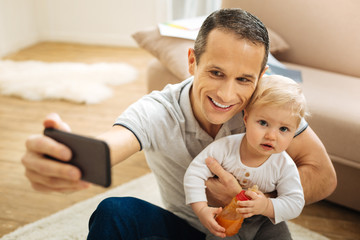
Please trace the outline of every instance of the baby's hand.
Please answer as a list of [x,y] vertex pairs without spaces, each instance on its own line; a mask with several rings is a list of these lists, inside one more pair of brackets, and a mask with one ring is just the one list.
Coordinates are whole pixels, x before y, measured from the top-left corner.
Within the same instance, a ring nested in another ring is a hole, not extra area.
[[251,200],[238,202],[239,207],[241,208],[237,208],[237,212],[243,214],[244,218],[248,218],[254,215],[264,215],[264,214],[267,210],[271,201],[260,191],[255,191],[249,190],[245,193],[249,198],[250,196]]
[[225,230],[226,229],[219,225],[215,219],[215,216],[221,213],[222,209],[221,207],[219,208],[210,207],[206,206],[208,207],[203,207],[197,214],[201,222],[210,232],[216,236],[223,238],[226,237]]

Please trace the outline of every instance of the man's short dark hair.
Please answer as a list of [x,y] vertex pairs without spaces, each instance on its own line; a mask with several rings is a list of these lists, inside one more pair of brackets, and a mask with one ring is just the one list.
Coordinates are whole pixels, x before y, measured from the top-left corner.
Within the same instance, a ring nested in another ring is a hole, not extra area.
[[231,8],[229,9],[221,9],[214,12],[208,16],[202,25],[199,32],[195,42],[194,50],[197,63],[199,63],[201,56],[205,51],[207,43],[207,39],[210,32],[214,29],[218,29],[227,32],[233,33],[241,39],[247,40],[255,44],[261,44],[265,46],[264,58],[262,63],[261,70],[259,74],[263,71],[266,65],[269,52],[269,41],[268,32],[264,24],[255,16],[244,10],[237,8]]

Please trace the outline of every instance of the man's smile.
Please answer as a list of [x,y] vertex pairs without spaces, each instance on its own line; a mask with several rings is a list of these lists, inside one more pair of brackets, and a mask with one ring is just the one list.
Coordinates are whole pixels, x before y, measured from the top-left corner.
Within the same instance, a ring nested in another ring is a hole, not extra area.
[[213,99],[209,97],[209,98],[213,104],[217,107],[221,108],[222,109],[228,109],[234,105],[224,105],[217,102]]

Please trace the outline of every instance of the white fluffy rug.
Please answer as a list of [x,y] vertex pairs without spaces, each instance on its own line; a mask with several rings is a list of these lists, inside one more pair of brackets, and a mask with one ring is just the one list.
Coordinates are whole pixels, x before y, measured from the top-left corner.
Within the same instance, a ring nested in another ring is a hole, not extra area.
[[91,104],[98,103],[112,95],[112,91],[109,85],[117,85],[129,82],[135,80],[137,76],[137,70],[133,67],[124,63],[100,63],[90,64],[65,62],[59,63],[48,63],[36,61],[26,61],[18,62],[6,60],[7,61],[0,61],[0,93],[4,95],[15,96],[30,100],[55,99],[61,99],[79,103],[84,103]]
[[[45,239],[50,240],[81,240],[86,239],[88,228],[88,221],[91,215],[101,200],[111,196],[134,196],[148,201],[159,206],[163,206],[157,184],[154,175],[151,173],[122,185],[84,201],[78,203],[70,207],[56,213],[48,217],[22,227],[13,232],[3,236],[0,240],[41,240]],[[288,224],[294,240],[306,240],[310,239],[315,240],[327,240],[328,238],[295,224],[289,221]]]

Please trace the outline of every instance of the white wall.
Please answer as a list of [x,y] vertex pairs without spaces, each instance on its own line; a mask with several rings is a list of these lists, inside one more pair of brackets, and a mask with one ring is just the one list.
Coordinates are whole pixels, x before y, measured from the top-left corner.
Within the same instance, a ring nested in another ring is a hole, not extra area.
[[136,46],[135,41],[131,37],[132,33],[168,20],[168,0],[0,0],[0,57],[40,41],[58,41],[105,45],[126,46]]
[[37,26],[35,15],[34,0],[0,0],[0,57],[32,44],[36,43],[39,40]]
[[218,9],[220,9],[222,1],[220,0],[171,0],[170,2],[170,6],[171,10],[170,13],[172,14],[171,18],[174,19],[193,18],[199,16],[206,16]]
[[71,41],[87,43],[135,46],[135,42],[131,38],[131,34],[146,27],[153,26],[166,19],[166,4],[160,4],[167,2],[163,0],[70,0],[36,0],[37,4],[39,31],[40,39],[54,41]]

